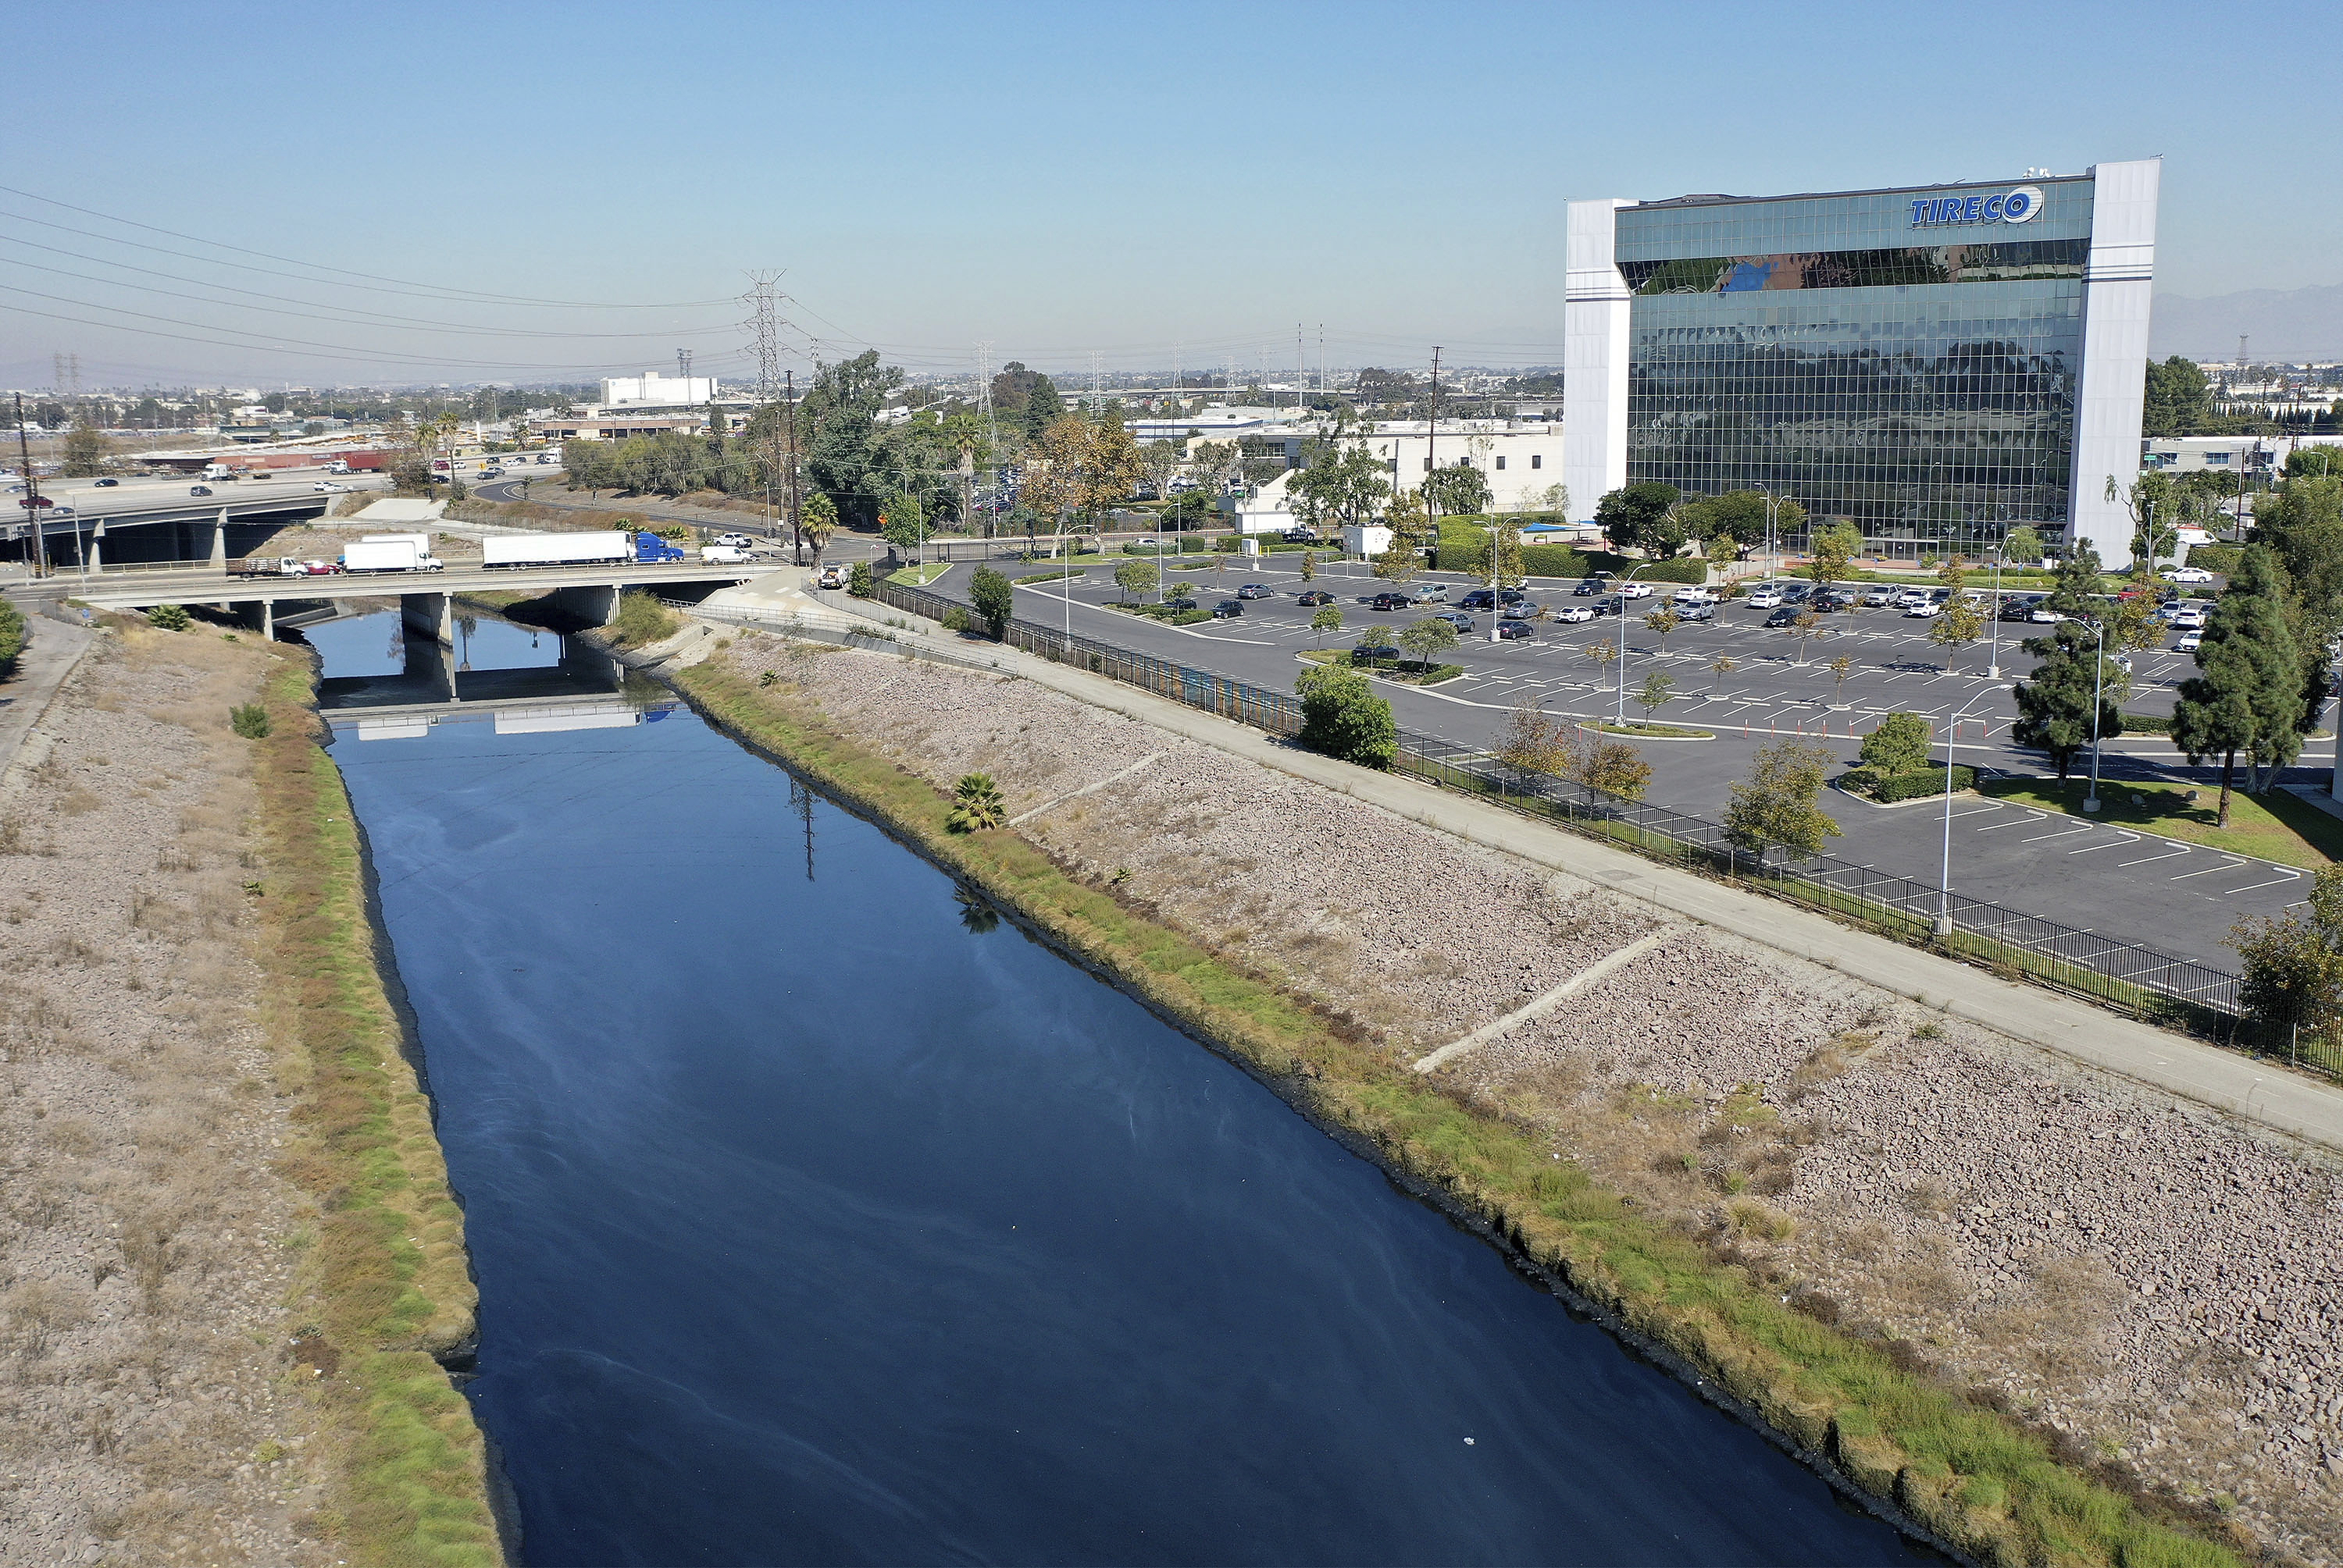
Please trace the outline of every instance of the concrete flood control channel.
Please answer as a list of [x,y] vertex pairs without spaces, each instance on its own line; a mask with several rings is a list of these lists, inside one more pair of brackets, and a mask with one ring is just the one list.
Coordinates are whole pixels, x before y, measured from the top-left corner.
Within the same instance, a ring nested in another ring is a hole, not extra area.
[[335,747],[376,857],[383,912],[417,1020],[483,1295],[478,1375],[467,1391],[502,1454],[532,1563],[803,1561],[1872,1563],[1916,1560],[1887,1525],[1843,1506],[1819,1479],[1513,1271],[1493,1249],[1403,1193],[1251,1079],[962,895],[932,866],[685,714],[614,732],[509,735],[459,719],[398,743]]
[[[1840,710],[1820,639],[1800,665],[1780,634],[1756,628],[1761,613],[1728,607],[1716,622],[1685,626],[1668,639],[1668,668],[1684,691],[1738,691],[1761,699],[1773,726],[1755,720],[1745,739],[1728,706],[1678,699],[1658,713],[1659,720],[1713,729],[1716,744],[1645,747],[1654,802],[1716,820],[1757,745],[1803,731],[1853,763],[1860,730],[1897,706],[1943,722],[1963,711],[1959,761],[2030,774],[2045,771],[2041,757],[2008,746],[2009,681],[2032,665],[2013,640],[2046,628],[2004,624],[2003,680],[1875,664],[1848,681]],[[2112,832],[2076,819],[2049,828],[2091,827],[2091,833],[2056,840],[2045,830],[1977,831],[1990,818],[1956,830],[1951,875],[1955,892],[2228,970],[2238,962],[2226,938],[2240,917],[2279,914],[2303,901],[2308,880],[2268,865],[2199,849],[2187,866],[2127,854],[2069,852],[2087,845],[2120,846]],[[1019,588],[1019,617],[1054,628],[1071,618],[1076,633],[1280,691],[1291,691],[1298,649],[1349,646],[1368,628],[1393,631],[1436,609],[1374,613],[1358,600],[1383,586],[1366,574],[1322,570],[1311,585],[1334,594],[1346,623],[1335,635],[1312,634],[1293,570],[1233,562],[1215,575],[1209,560],[1190,557],[1178,568],[1203,604],[1232,597],[1245,581],[1271,584],[1281,597],[1247,602],[1241,619],[1177,628],[1106,608],[1119,597],[1107,565],[1077,580],[1071,606],[1051,582]],[[1465,665],[1491,695],[1457,700],[1458,681],[1430,690],[1382,687],[1403,728],[1474,746],[1495,745],[1513,705],[1528,697],[1554,713],[1607,718],[1616,709],[1616,672],[1600,676],[1577,650],[1586,642],[1617,639],[1615,620],[1540,628],[1534,640],[1490,645],[1483,638],[1443,657]],[[1941,875],[1943,807],[1878,810],[1848,798],[1825,802],[1843,830],[1831,853],[1933,886]],[[1836,618],[1901,661],[1936,656],[1921,623],[1879,609]],[[2195,778],[2168,761],[2108,747],[2102,757],[2103,779]],[[1655,596],[1629,621],[1628,718],[1643,718],[1633,699],[1657,649],[1639,613],[1662,602]],[[2325,785],[2335,743],[2314,740],[2290,778]],[[2127,707],[2137,712],[2169,709],[2169,687],[2142,686]],[[955,567],[929,589],[965,601],[970,568]],[[1706,668],[1720,650],[1749,662],[1723,678]],[[1984,667],[1984,645],[1955,656],[1956,665]],[[1551,606],[1572,603],[1567,588],[1537,596]],[[1889,693],[1888,701],[1864,701],[1862,690]]]

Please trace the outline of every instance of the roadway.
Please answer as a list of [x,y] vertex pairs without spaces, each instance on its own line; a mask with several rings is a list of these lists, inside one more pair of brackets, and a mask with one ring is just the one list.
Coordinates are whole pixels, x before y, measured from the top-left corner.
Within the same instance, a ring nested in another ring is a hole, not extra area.
[[[2010,682],[2034,664],[2014,641],[2047,628],[2000,623],[2001,679],[1988,676],[1988,643],[1948,656],[1926,639],[1929,623],[1882,608],[1832,616],[1802,652],[1793,637],[1760,627],[1765,612],[1724,605],[1714,622],[1684,624],[1663,641],[1641,619],[1662,598],[1637,601],[1627,619],[1626,717],[1644,719],[1634,695],[1655,668],[1676,680],[1676,697],[1656,714],[1657,721],[1712,731],[1715,739],[1638,742],[1654,772],[1649,799],[1715,821],[1757,748],[1777,735],[1815,738],[1851,766],[1860,735],[1890,710],[1921,713],[1944,735],[1954,727],[1959,760],[2028,776],[2049,772],[2042,758],[2012,744]],[[1953,803],[1953,881],[1957,892],[2232,969],[2237,960],[2223,941],[2238,917],[2277,913],[2306,899],[2308,873],[2073,818],[1964,796]],[[1310,631],[1295,570],[1188,557],[1173,575],[1194,582],[1197,601],[1209,607],[1250,581],[1271,586],[1277,597],[1247,602],[1241,618],[1177,628],[1114,610],[1111,565],[1090,569],[1066,594],[1046,582],[1019,588],[1019,617],[1279,690],[1290,690],[1306,648],[1352,646],[1368,628],[1391,633],[1443,607],[1376,613],[1363,601],[1385,587],[1363,568],[1322,569],[1311,587],[1334,593],[1344,627],[1330,637]],[[1531,701],[1550,714],[1607,719],[1619,707],[1620,668],[1603,668],[1583,651],[1598,639],[1616,645],[1620,622],[1534,623],[1531,638],[1490,645],[1486,613],[1474,616],[1476,637],[1443,657],[1468,673],[1434,689],[1380,681],[1402,728],[1476,747],[1495,746],[1515,705]],[[1943,799],[1885,807],[1835,794],[1825,802],[1843,829],[1832,854],[1933,886],[1938,881],[1946,823]],[[2127,779],[2202,779],[2160,736],[2108,742],[2102,761],[2109,795]],[[2137,657],[2128,712],[2168,712],[2177,683],[2194,664],[2170,648]],[[2314,741],[2290,779],[2325,786],[2335,752],[2333,740]],[[970,568],[954,567],[931,589],[965,601]],[[1534,584],[1534,597],[1550,608],[1586,604],[1562,588]],[[1460,598],[1464,578],[1432,572],[1417,581],[1446,581]],[[1843,681],[1827,664],[1843,654],[1854,662]]]
[[499,591],[550,592],[567,588],[598,587],[646,588],[747,581],[779,568],[779,562],[714,567],[694,560],[680,563],[652,565],[607,563],[542,568],[455,568],[435,572],[394,572],[288,577],[238,578],[215,568],[105,574],[85,579],[70,575],[8,584],[5,592],[17,600],[51,596],[65,583],[75,598],[104,609],[137,609],[166,603],[263,602]]

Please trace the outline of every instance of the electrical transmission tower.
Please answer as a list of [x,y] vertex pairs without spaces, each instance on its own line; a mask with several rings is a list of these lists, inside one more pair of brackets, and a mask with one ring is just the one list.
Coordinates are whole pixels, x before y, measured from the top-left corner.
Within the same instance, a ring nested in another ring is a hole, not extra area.
[[680,378],[688,382],[690,378],[693,356],[693,350],[687,348],[679,348],[676,351]]
[[[783,427],[781,420],[772,417],[771,408],[781,377],[779,344],[779,319],[777,309],[777,273],[750,273],[751,288],[742,300],[750,307],[751,316],[745,324],[752,334],[752,350],[757,363],[759,416],[767,420],[764,438],[769,454],[778,458]],[[798,451],[795,425],[795,401],[789,396],[786,411],[789,509],[794,555],[802,546],[798,493]],[[775,510],[778,460],[765,465],[769,520]],[[682,361],[689,375],[688,350]]]

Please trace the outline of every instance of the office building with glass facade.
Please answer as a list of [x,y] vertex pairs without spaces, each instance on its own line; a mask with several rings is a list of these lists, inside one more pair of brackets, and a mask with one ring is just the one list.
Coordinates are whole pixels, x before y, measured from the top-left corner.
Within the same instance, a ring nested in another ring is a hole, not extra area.
[[1698,196],[1658,201],[1573,201],[1568,209],[1564,477],[1578,511],[1625,483],[1662,479],[1694,496],[1758,487],[1801,503],[1812,520],[1852,519],[1873,549],[1894,558],[1986,551],[2021,523],[2054,538],[2088,538],[2110,562],[2127,558],[2132,528],[2123,503],[2106,499],[2107,480],[2128,487],[2137,473],[2159,162],[2103,163],[2081,176],[1758,198]]

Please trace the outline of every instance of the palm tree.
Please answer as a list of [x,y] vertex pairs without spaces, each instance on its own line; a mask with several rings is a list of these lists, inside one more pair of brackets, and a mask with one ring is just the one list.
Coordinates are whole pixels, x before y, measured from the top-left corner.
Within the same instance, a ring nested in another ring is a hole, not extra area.
[[[965,528],[972,506],[973,473],[977,453],[984,447],[984,424],[974,413],[963,411],[947,417],[940,423],[941,433],[948,445],[956,449],[960,456],[959,467],[962,491],[961,522]],[[986,533],[990,537],[990,522]]]

